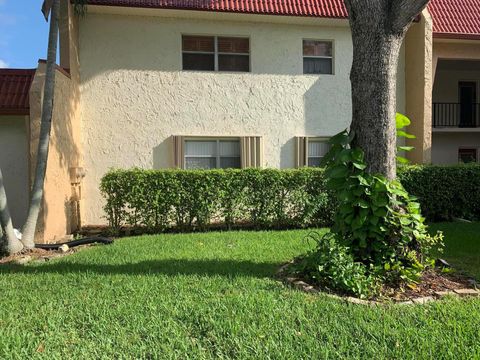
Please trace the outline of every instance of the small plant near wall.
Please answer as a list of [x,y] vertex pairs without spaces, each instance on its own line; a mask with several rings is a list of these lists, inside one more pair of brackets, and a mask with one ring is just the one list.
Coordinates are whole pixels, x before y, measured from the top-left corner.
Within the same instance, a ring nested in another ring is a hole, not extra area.
[[364,298],[371,297],[379,292],[382,284],[397,287],[403,283],[412,286],[419,282],[422,272],[428,267],[433,265],[432,250],[441,248],[443,243],[442,232],[430,237],[420,211],[420,204],[407,192],[399,181],[387,179],[383,176],[368,173],[363,151],[350,145],[355,134],[346,130],[330,139],[331,149],[324,159],[327,180],[326,185],[337,197],[339,205],[334,225],[329,233],[318,239],[316,248],[298,261],[294,267],[295,271],[318,283]]

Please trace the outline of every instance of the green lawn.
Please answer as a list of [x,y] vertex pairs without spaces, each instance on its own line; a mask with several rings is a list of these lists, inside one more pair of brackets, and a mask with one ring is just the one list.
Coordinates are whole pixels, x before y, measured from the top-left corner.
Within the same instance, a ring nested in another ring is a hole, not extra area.
[[[91,248],[66,258],[47,263],[24,266],[4,266],[0,268],[0,359],[46,358],[50,359],[173,358],[186,359],[231,358],[247,359],[396,358],[453,358],[464,359],[480,357],[480,300],[447,300],[417,307],[395,306],[372,308],[349,304],[322,296],[310,295],[287,288],[272,278],[279,265],[306,250],[308,246],[302,239],[307,231],[286,231],[282,232],[242,232],[149,236],[119,240],[114,245]],[[480,276],[480,240],[476,234],[480,233],[480,224],[435,225],[445,230],[449,239],[447,259]]]

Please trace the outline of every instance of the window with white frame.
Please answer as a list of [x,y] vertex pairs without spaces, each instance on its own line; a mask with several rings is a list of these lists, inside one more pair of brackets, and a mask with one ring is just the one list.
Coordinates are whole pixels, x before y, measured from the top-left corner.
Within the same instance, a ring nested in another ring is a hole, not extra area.
[[182,54],[183,70],[214,71],[250,72],[250,53],[249,38],[239,37],[201,36],[194,36],[184,35],[182,38]]
[[472,163],[477,163],[479,159],[478,153],[480,149],[474,148],[459,148],[458,153],[459,163],[465,163],[463,164]]
[[326,155],[330,148],[330,146],[327,139],[308,139],[308,147],[307,151],[308,167],[319,167],[324,156]]
[[303,62],[304,74],[333,74],[334,69],[333,60],[333,41],[307,40],[303,40]]
[[239,168],[241,167],[240,152],[240,141],[235,139],[187,139],[185,142],[185,169],[192,169]]

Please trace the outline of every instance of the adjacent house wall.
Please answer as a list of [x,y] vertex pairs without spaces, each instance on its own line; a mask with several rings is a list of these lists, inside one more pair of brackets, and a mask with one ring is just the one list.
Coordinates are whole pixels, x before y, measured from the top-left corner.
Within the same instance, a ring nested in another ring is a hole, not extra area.
[[406,59],[406,115],[413,121],[407,131],[417,137],[414,139],[407,139],[407,145],[414,147],[413,151],[407,153],[407,157],[414,163],[427,163],[431,162],[431,137],[432,125],[431,121],[432,111],[432,85],[433,81],[432,66],[432,48],[433,44],[432,21],[430,15],[425,9],[419,22],[412,25],[406,37],[405,44],[406,51],[405,55]]
[[28,157],[27,155],[28,151],[27,134],[28,116],[12,116],[2,115],[0,118],[0,167],[2,170],[3,177],[13,224],[15,228],[21,228],[25,221],[28,209]]
[[475,148],[480,149],[480,132],[477,128],[469,132],[434,132],[432,143],[432,163],[438,165],[450,165],[459,163],[458,154],[459,148]]
[[[318,18],[318,26],[307,26],[256,22],[222,21],[223,15],[216,12],[215,20],[199,18],[212,15],[199,12],[185,12],[190,19],[139,16],[99,15],[91,11],[80,23],[81,103],[82,139],[85,167],[83,224],[100,224],[105,222],[102,207],[103,203],[99,190],[100,178],[111,168],[167,168],[173,166],[173,148],[171,135],[226,136],[259,135],[264,138],[264,167],[289,168],[295,167],[295,136],[330,136],[348,127],[351,120],[351,108],[349,75],[352,58],[352,48],[350,32],[346,21],[340,22],[341,26],[327,28]],[[181,34],[231,35],[249,37],[251,50],[251,73],[222,73],[182,71]],[[335,52],[335,75],[303,75],[302,39],[317,39],[334,40]],[[404,85],[404,64],[402,51],[399,80],[399,111],[405,111]],[[286,23],[289,18],[281,17]]]
[[[74,198],[75,192],[72,188],[69,168],[78,167],[80,156],[79,144],[80,140],[80,129],[79,122],[72,111],[72,83],[69,75],[60,69],[56,71],[54,104],[50,145],[44,191],[44,199],[40,216],[36,231],[35,241],[40,243],[58,240],[71,232],[78,225],[77,204]],[[41,62],[36,73],[30,92],[30,111],[31,115],[30,138],[30,162],[31,166],[30,173],[32,182],[34,174],[41,118],[41,113],[45,76],[46,64]]]

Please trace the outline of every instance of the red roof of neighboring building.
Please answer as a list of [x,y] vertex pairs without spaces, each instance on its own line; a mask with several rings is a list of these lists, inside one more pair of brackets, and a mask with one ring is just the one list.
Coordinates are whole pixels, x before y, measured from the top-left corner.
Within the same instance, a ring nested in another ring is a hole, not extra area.
[[320,17],[335,18],[347,18],[348,15],[343,0],[88,0],[88,4],[93,5],[115,6],[128,7],[151,8],[195,10],[248,13],[259,14]]
[[35,73],[35,69],[30,70],[18,69],[0,69],[0,115],[29,115],[29,92]]
[[[88,0],[89,5],[117,6],[124,7],[153,8],[231,12],[274,15],[303,16],[334,18],[346,19],[348,15],[343,0]],[[480,38],[480,0],[431,0],[429,7],[434,23],[434,32],[438,37],[443,35],[455,38]]]
[[441,37],[461,38],[480,39],[480,0],[432,0],[429,6],[429,10],[432,16],[434,24],[434,32],[436,36]]

